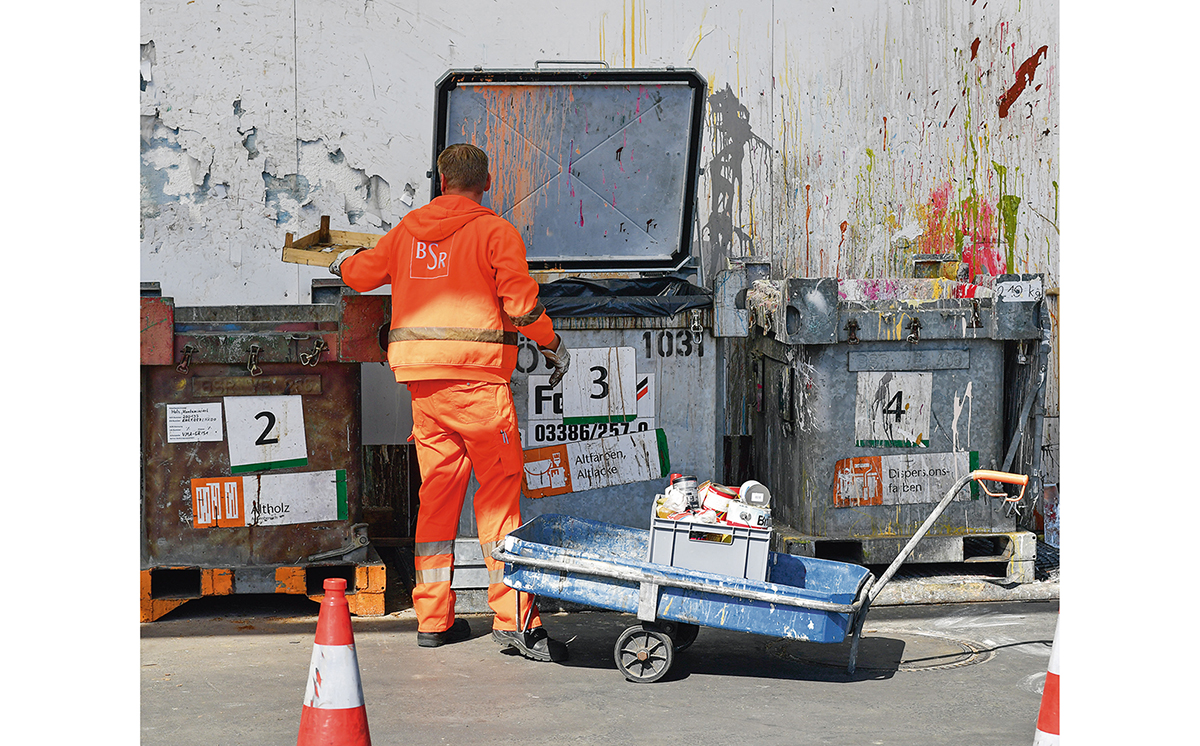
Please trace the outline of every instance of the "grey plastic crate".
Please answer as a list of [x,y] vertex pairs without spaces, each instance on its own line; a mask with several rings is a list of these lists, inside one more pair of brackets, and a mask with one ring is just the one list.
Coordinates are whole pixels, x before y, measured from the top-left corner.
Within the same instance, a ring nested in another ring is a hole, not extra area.
[[765,582],[771,530],[716,524],[706,524],[655,518],[651,520],[650,543],[648,561],[652,563],[685,568],[761,581]]

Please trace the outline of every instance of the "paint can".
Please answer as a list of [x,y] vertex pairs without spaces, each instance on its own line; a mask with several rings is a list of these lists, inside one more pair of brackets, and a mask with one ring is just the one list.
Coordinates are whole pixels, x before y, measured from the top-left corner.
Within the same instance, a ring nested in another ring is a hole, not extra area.
[[739,499],[748,505],[761,508],[769,508],[771,496],[769,490],[760,482],[753,480],[749,480],[741,485],[738,491]]
[[705,490],[701,501],[703,508],[714,510],[719,513],[724,513],[728,511],[730,505],[734,500],[715,491],[716,490]]
[[770,510],[765,508],[753,506],[737,501],[732,501],[726,515],[725,522],[732,525],[745,526],[755,528],[767,528],[771,526]]
[[671,479],[670,487],[683,494],[687,501],[690,508],[700,508],[700,502],[697,490],[698,482],[697,477],[689,475],[684,475],[674,474]]

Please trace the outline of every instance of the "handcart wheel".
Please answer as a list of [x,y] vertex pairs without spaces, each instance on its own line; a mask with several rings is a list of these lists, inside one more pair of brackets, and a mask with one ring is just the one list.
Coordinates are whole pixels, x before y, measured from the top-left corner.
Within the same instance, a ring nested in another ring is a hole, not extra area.
[[670,668],[673,661],[674,649],[671,637],[663,631],[638,625],[625,629],[618,638],[614,648],[614,658],[618,668],[624,675],[627,680],[638,683],[651,683],[661,678]]
[[674,652],[680,652],[690,647],[697,638],[700,626],[695,624],[671,621],[660,621],[654,623],[671,637],[673,644]]

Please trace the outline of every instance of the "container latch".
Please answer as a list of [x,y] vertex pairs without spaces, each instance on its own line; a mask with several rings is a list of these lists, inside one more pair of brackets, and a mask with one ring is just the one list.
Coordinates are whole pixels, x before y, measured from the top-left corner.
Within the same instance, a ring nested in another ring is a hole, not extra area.
[[916,344],[919,340],[919,336],[921,325],[919,318],[913,317],[909,325],[910,333],[907,338],[908,343]]

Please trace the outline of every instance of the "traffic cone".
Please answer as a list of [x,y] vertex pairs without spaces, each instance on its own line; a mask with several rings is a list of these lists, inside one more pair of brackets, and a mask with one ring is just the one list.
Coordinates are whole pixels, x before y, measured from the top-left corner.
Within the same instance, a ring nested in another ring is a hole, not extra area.
[[348,605],[345,595],[346,579],[331,578],[324,581],[325,596],[320,609],[299,731],[297,746],[370,746],[370,738]]
[[1056,628],[1049,665],[1043,690],[1043,694],[1033,744],[1037,746],[1058,746],[1060,741],[1059,698],[1059,658],[1057,648],[1058,622]]

